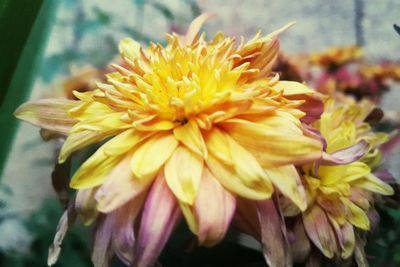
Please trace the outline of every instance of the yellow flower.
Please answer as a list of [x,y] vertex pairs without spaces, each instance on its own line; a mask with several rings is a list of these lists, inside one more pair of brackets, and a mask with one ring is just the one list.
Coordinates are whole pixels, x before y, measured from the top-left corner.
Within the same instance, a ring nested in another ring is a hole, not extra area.
[[[63,162],[75,151],[92,144],[107,140],[76,172],[70,182],[71,187],[78,190],[76,204],[78,212],[88,224],[95,219],[98,225],[95,237],[93,260],[97,266],[108,260],[109,248],[104,243],[110,242],[113,251],[126,262],[139,266],[150,266],[156,259],[182,212],[189,226],[203,245],[213,245],[224,237],[236,208],[236,197],[257,201],[268,200],[276,188],[302,210],[306,208],[306,198],[295,165],[315,161],[321,157],[322,145],[320,141],[305,134],[301,121],[307,114],[306,101],[313,98],[314,92],[301,83],[279,80],[279,76],[272,76],[270,70],[278,54],[279,43],[276,37],[283,29],[263,37],[259,34],[246,43],[242,42],[237,46],[234,39],[219,33],[210,41],[206,41],[204,35],[198,36],[197,32],[208,14],[199,17],[192,23],[186,36],[167,35],[168,44],[164,47],[153,43],[146,49],[130,38],[120,41],[119,50],[124,62],[123,66],[113,65],[116,71],[107,75],[107,83],[98,83],[96,90],[82,93],[74,92],[79,101],[65,100],[43,100],[22,105],[16,112],[17,117],[67,136],[59,156],[59,163]],[[139,221],[139,230],[135,234],[132,221]],[[124,230],[110,234],[112,227]],[[128,253],[124,248],[136,246]],[[108,216],[97,216],[100,211]]]
[[361,48],[356,46],[350,46],[348,47],[334,47],[327,49],[324,51],[319,53],[315,53],[310,55],[310,62],[314,64],[322,66],[327,68],[333,65],[342,65],[354,61],[361,59],[363,55],[363,52]]
[[[310,164],[302,167],[302,178],[304,182],[308,199],[308,208],[302,215],[305,229],[310,239],[323,253],[327,257],[331,258],[335,255],[346,259],[352,255],[356,242],[355,238],[354,227],[361,230],[370,230],[370,225],[367,213],[370,208],[370,203],[373,199],[373,193],[384,195],[393,194],[393,189],[378,178],[371,172],[371,168],[361,160],[342,165],[323,165],[316,168]],[[354,146],[362,139],[367,140],[371,148],[376,148],[377,134],[373,134],[367,124],[361,121],[366,117],[365,110],[356,105],[346,104],[339,106],[328,100],[327,111],[323,113],[319,122],[314,124],[325,139],[327,144],[326,150],[333,155],[338,151],[351,151],[347,148]],[[375,150],[370,148],[370,152]]]

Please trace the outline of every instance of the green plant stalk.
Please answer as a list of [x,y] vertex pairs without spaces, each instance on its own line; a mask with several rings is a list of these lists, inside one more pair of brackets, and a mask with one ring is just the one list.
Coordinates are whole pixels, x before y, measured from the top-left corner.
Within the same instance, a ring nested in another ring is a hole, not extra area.
[[[14,110],[29,97],[35,78],[40,68],[40,64],[50,31],[56,12],[56,8],[61,1],[55,0],[5,0],[0,6],[0,25],[5,28],[2,32],[2,38],[8,45],[3,46],[1,62],[6,60],[18,62],[14,72],[9,72],[9,68],[1,66],[0,73],[2,79],[0,101],[0,127],[1,131],[0,146],[0,179],[1,179],[7,157],[10,151],[15,133],[18,126],[18,122],[13,115]],[[8,87],[5,78],[8,75],[11,80]]]

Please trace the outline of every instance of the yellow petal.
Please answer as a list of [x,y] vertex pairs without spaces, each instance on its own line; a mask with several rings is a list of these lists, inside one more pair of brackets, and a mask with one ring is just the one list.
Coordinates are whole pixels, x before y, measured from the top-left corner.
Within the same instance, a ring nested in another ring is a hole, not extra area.
[[121,40],[119,44],[119,51],[122,57],[124,58],[124,57],[128,59],[132,62],[134,62],[139,56],[140,58],[140,49],[141,47],[139,43],[130,38],[125,38]]
[[272,88],[278,91],[282,91],[284,96],[302,95],[311,95],[315,93],[315,92],[304,84],[298,82],[290,81],[278,81]]
[[355,226],[359,228],[364,230],[368,230],[370,229],[370,225],[369,220],[367,216],[363,210],[348,199],[342,196],[341,200],[348,209],[347,218],[348,221]]
[[320,158],[322,154],[322,144],[318,141],[305,136],[293,133],[289,134],[281,129],[276,129],[260,124],[238,119],[231,119],[221,124],[226,131],[231,136],[254,155],[258,161],[263,166],[297,164],[306,163]]
[[194,152],[205,158],[207,157],[207,149],[201,133],[197,123],[193,120],[191,120],[186,124],[175,128],[173,132],[176,139],[183,143],[183,144]]
[[285,165],[287,166],[273,167],[269,167],[265,168],[265,172],[266,172],[269,178],[278,189],[284,195],[292,201],[300,210],[304,211],[307,206],[307,201],[305,192],[298,173],[296,169],[293,165]]
[[193,208],[193,206],[187,204],[182,202],[179,202],[180,207],[183,214],[185,218],[189,228],[194,234],[197,234],[198,232],[198,222],[197,222]]
[[213,128],[212,130],[206,132],[205,139],[208,151],[213,154],[213,156],[217,158],[220,161],[227,165],[232,165],[232,161],[230,149],[228,141],[225,133],[217,128]]
[[395,194],[393,188],[389,185],[385,183],[380,179],[374,175],[370,173],[364,176],[366,177],[363,179],[358,180],[352,183],[353,186],[357,187],[362,188],[369,191],[384,195],[391,195]]
[[128,129],[113,138],[103,146],[104,153],[109,156],[114,156],[118,155],[123,154],[133,149],[136,145],[155,134],[151,132],[144,132],[138,131],[134,129]]
[[131,162],[131,167],[132,171],[137,178],[142,179],[149,179],[155,176],[155,175],[172,154],[178,145],[177,141],[172,134],[159,134],[152,137],[141,145],[134,153]]
[[179,201],[192,205],[194,202],[197,195],[201,179],[203,167],[203,159],[198,155],[192,152],[183,146],[179,146],[174,152],[165,165],[165,175],[166,181],[168,185],[171,190],[175,195]]
[[109,157],[104,154],[102,147],[101,147],[87,160],[86,160],[76,172],[72,178],[70,182],[70,186],[75,189],[82,189],[94,187],[102,184],[104,180],[113,168],[122,160],[123,156],[113,157]]
[[244,184],[243,180],[239,178],[235,170],[232,166],[228,166],[220,161],[212,155],[210,154],[206,161],[207,165],[212,173],[219,181],[222,185],[230,191],[245,198],[256,200],[261,200],[266,199],[270,197],[272,193],[267,186],[262,185],[258,184],[251,186]]
[[97,208],[97,204],[95,199],[94,196],[97,191],[98,187],[94,187],[96,188],[93,188],[78,190],[75,201],[75,207],[78,213],[82,218],[83,221],[85,225],[90,225],[96,218],[98,213]]

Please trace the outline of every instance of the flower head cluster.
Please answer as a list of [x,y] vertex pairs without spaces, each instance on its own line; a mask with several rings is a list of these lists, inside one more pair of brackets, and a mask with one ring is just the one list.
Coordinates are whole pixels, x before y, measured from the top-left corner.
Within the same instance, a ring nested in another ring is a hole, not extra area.
[[[351,255],[353,226],[366,230],[370,227],[366,215],[369,197],[363,191],[390,195],[391,188],[372,175],[370,167],[361,161],[363,156],[373,153],[371,147],[379,143],[364,122],[355,123],[353,111],[333,112],[327,111],[320,117],[324,107],[321,96],[302,83],[281,80],[271,70],[278,56],[279,44],[277,37],[286,27],[264,37],[259,33],[250,41],[237,44],[235,39],[219,33],[210,41],[198,33],[202,23],[210,16],[205,14],[194,20],[185,36],[173,34],[167,36],[168,45],[164,46],[152,43],[146,49],[132,39],[122,39],[119,48],[123,64],[112,66],[116,71],[106,75],[106,82],[97,83],[95,90],[74,93],[78,100],[47,99],[24,104],[16,112],[17,117],[66,137],[58,162],[63,163],[76,151],[95,143],[104,142],[91,157],[86,160],[74,174],[70,182],[71,187],[78,190],[72,209],[88,224],[96,224],[92,260],[96,266],[105,266],[114,254],[130,266],[153,266],[178,221],[183,217],[201,245],[212,246],[222,239],[232,222],[242,231],[254,235],[263,243],[266,260],[272,266],[290,266],[292,262],[278,200],[283,201],[303,215],[304,225],[310,239],[328,258],[340,251],[335,241],[323,239],[316,229],[321,226],[338,237],[346,236],[344,254]],[[49,259],[50,265],[56,260],[59,250],[58,245],[71,219],[70,210],[63,216]]]

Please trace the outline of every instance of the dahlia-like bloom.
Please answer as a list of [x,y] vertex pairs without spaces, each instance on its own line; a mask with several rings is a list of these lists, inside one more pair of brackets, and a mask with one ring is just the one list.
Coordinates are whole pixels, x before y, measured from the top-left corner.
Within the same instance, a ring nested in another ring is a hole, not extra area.
[[[372,158],[377,156],[376,148],[385,138],[384,134],[372,133],[367,123],[362,121],[367,117],[366,108],[346,103],[339,105],[333,105],[333,101],[328,101],[326,110],[322,115],[320,120],[314,124],[326,141],[326,151],[331,154],[331,158],[347,157],[348,164],[337,165],[333,160],[327,165],[304,165],[300,171],[302,179],[305,185],[308,202],[308,209],[302,213],[302,219],[307,236],[324,255],[329,258],[336,256],[343,259],[349,258],[355,250],[357,231],[369,231],[370,225],[368,214],[375,194],[386,195],[393,195],[393,189],[373,174],[370,166],[366,163]],[[369,145],[362,150],[367,154],[359,153],[363,143]],[[324,158],[321,164],[327,164],[329,160]]]
[[[246,228],[239,202],[244,199],[256,204],[261,228],[261,241],[269,248],[268,241],[277,237],[283,239],[278,214],[270,197],[276,188],[302,211],[306,209],[307,201],[295,164],[305,164],[320,159],[322,154],[322,142],[303,127],[302,122],[311,122],[322,113],[308,104],[316,101],[313,91],[300,83],[279,80],[278,76],[271,75],[270,70],[278,54],[279,45],[277,36],[283,29],[263,37],[259,34],[246,43],[235,44],[235,39],[219,33],[209,42],[197,34],[201,25],[208,15],[202,15],[193,22],[185,36],[167,35],[168,44],[164,47],[153,43],[146,49],[132,39],[122,39],[119,48],[125,66],[112,65],[117,71],[107,75],[107,83],[98,83],[96,90],[82,93],[74,92],[79,101],[55,99],[42,100],[22,105],[16,112],[17,117],[39,126],[67,136],[59,156],[59,162],[63,163],[74,152],[86,146],[106,140],[90,158],[85,161],[72,177],[70,186],[78,190],[74,208],[86,223],[96,222],[92,260],[96,266],[105,266],[113,254],[132,266],[151,266],[156,260],[173,229],[183,215],[201,245],[212,246],[223,238],[235,213],[241,227]],[[53,264],[59,252],[59,244],[69,223],[68,215],[63,215],[48,263]],[[265,253],[271,266],[283,266],[277,255]]]

